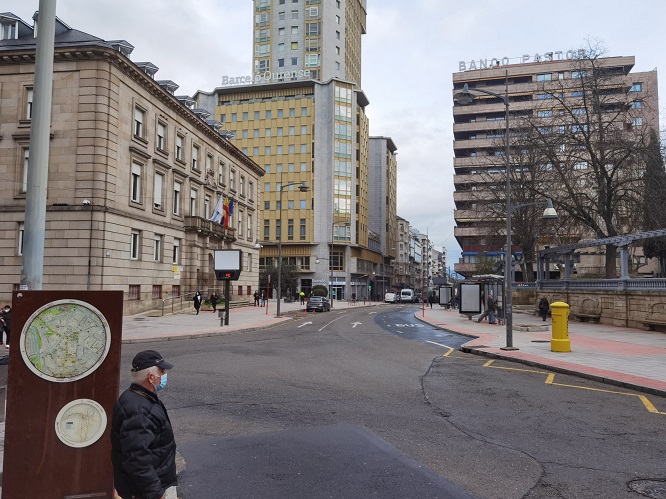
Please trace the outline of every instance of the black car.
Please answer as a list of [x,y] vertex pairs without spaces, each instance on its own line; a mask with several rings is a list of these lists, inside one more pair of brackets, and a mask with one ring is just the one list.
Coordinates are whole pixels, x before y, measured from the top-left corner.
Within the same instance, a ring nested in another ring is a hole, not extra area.
[[318,296],[314,296],[309,298],[306,307],[307,312],[313,311],[315,312],[319,311],[323,312],[326,311],[330,311],[330,303],[327,298]]

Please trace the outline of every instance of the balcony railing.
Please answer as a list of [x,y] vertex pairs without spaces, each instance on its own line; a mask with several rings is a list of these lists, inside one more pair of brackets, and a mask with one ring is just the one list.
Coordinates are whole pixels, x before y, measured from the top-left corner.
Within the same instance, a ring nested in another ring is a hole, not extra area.
[[235,229],[231,228],[224,228],[224,226],[201,217],[186,216],[184,226],[186,232],[195,232],[202,233],[207,235],[224,239],[228,241],[236,241]]

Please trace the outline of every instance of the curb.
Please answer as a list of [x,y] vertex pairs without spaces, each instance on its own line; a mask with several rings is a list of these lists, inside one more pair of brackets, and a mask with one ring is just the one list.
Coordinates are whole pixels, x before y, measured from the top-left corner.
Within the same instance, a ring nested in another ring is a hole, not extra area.
[[[666,398],[666,390],[662,390],[624,381],[565,368],[558,367],[543,363],[522,358],[513,357],[486,351],[473,347],[468,347],[462,344],[460,351],[471,354],[525,365],[585,379],[605,384],[650,394]],[[481,337],[468,333],[463,333],[450,329],[415,316],[416,319],[440,330],[450,333],[475,339]]]

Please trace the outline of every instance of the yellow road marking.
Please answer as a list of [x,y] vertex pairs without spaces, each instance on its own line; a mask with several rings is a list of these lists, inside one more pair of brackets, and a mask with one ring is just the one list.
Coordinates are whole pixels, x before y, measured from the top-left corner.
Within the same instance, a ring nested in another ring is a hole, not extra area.
[[441,356],[445,357],[448,357],[451,353],[455,351],[455,349],[446,345],[439,343],[433,341],[427,340],[427,342],[447,349],[449,350],[444,354]]
[[494,363],[494,359],[486,362],[483,367],[513,371],[529,372],[543,374],[548,374],[544,384],[556,386],[579,389],[621,395],[638,397],[648,411],[655,414],[666,415],[666,412],[662,412],[656,409],[655,407],[646,396],[614,390],[610,390],[588,387],[558,383],[554,382],[555,374],[542,371],[497,366],[491,365]]
[[613,390],[609,390],[575,385],[571,385],[559,383],[555,383],[554,380],[555,374],[549,374],[546,383],[551,385],[592,391],[629,396],[638,397],[649,412],[656,414],[666,415],[666,412],[659,412],[656,408],[649,400],[647,396]]
[[529,372],[532,373],[547,374],[547,372],[535,370],[525,369],[519,368],[515,368],[496,366],[491,365],[494,361],[495,360],[490,360],[484,364],[484,367],[487,367],[497,369],[513,371]]

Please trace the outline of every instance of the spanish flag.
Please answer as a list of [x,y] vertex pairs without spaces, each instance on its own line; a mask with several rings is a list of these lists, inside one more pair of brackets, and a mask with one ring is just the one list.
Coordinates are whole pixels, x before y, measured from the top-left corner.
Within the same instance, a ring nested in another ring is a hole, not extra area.
[[235,203],[233,198],[229,199],[228,197],[225,201],[224,208],[225,215],[224,220],[224,224],[225,228],[228,228],[230,223],[230,219],[234,212],[234,205]]

